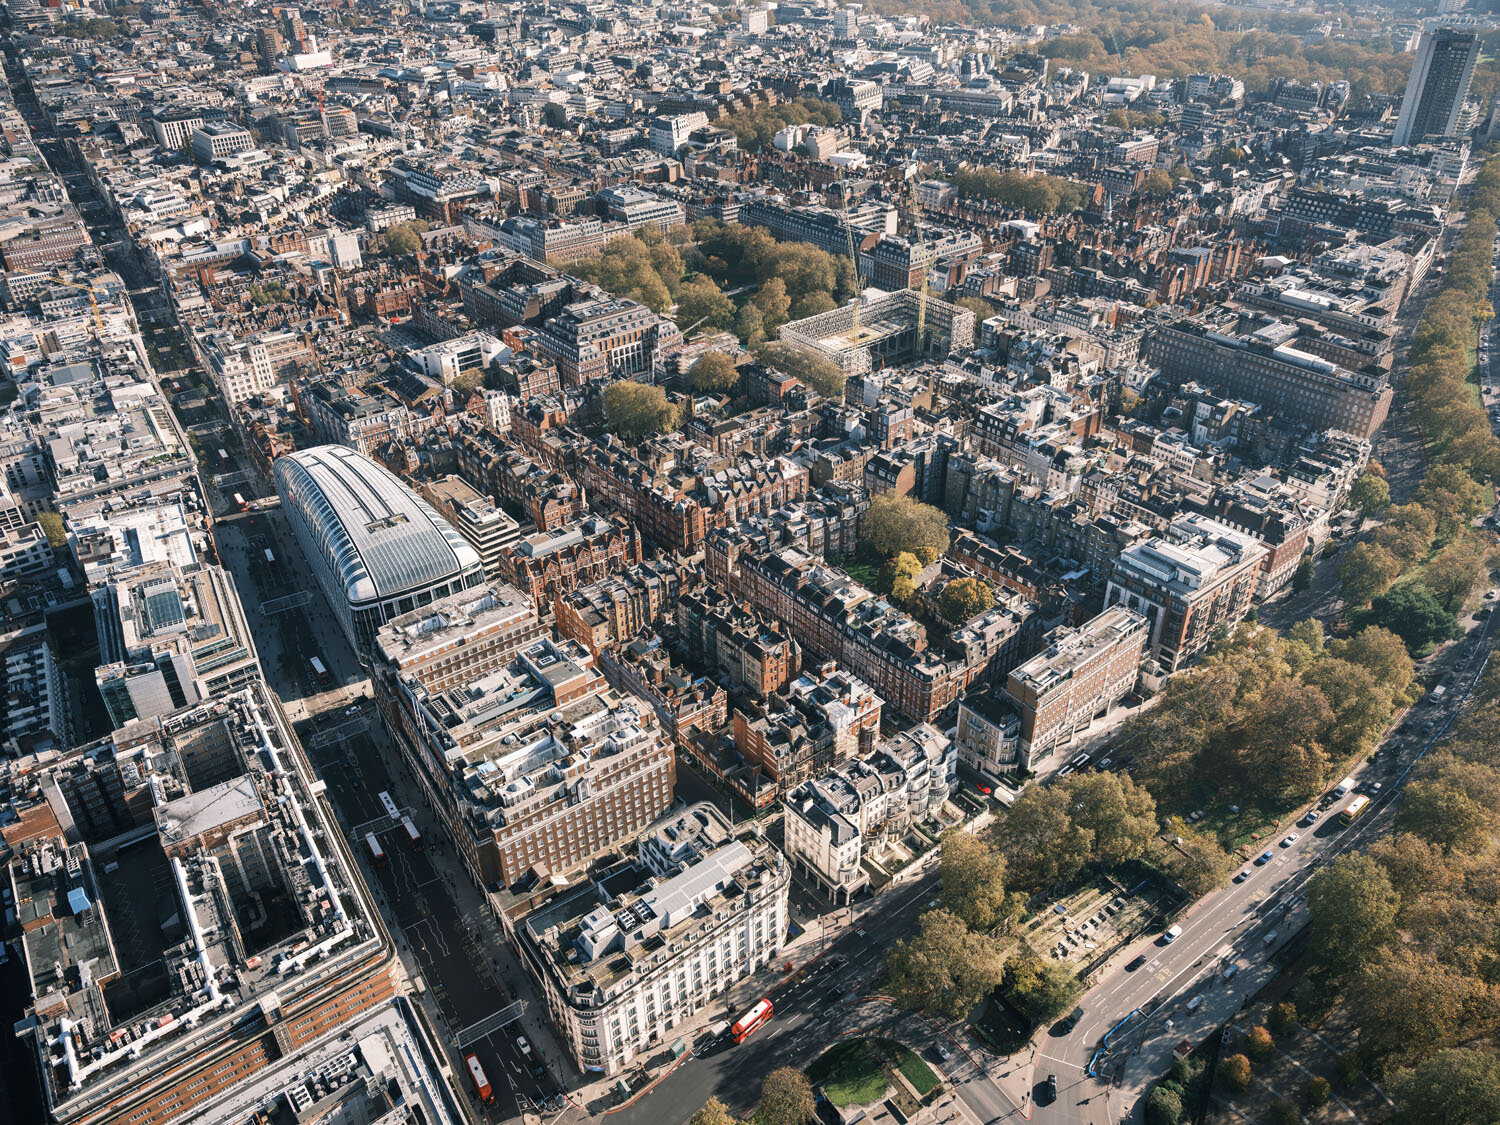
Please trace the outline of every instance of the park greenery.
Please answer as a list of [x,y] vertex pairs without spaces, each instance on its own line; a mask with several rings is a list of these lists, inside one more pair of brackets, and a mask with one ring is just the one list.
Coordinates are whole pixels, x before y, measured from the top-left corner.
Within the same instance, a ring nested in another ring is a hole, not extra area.
[[782,1067],[770,1072],[762,1082],[760,1107],[757,1115],[758,1125],[805,1125],[815,1117],[815,1103],[810,1084],[802,1072],[794,1067]]
[[397,257],[413,255],[421,248],[421,235],[429,229],[429,224],[422,220],[413,220],[394,224],[382,231],[381,250],[387,257]]
[[[1251,21],[1235,7],[1208,9],[1184,0],[968,0],[871,0],[866,10],[886,15],[920,14],[944,23],[1020,25],[1029,24],[1070,24],[1080,30],[1050,38],[1038,48],[1056,67],[1067,66],[1097,74],[1153,74],[1162,82],[1196,72],[1233,74],[1244,82],[1248,92],[1265,92],[1277,77],[1303,82],[1349,81],[1354,98],[1369,93],[1400,94],[1409,76],[1412,58],[1384,24],[1369,16],[1313,8],[1282,11],[1258,10]],[[1487,101],[1495,80],[1490,68],[1476,68],[1474,88],[1482,104]],[[1361,31],[1363,42],[1317,34],[1302,36],[1328,23],[1338,32]]]
[[1354,1011],[1361,1028],[1360,1063],[1374,1073],[1392,1075],[1391,1090],[1409,1120],[1480,1120],[1484,1117],[1423,1115],[1437,1077],[1449,1066],[1475,1086],[1437,1103],[1461,1105],[1481,1092],[1491,1106],[1500,1104],[1500,1069],[1490,1048],[1480,1046],[1500,1020],[1500,983],[1495,974],[1495,950],[1500,947],[1500,765],[1496,764],[1493,733],[1500,718],[1500,672],[1491,671],[1479,687],[1477,706],[1463,718],[1454,737],[1424,759],[1406,788],[1393,836],[1381,837],[1363,853],[1342,855],[1314,877],[1308,892],[1311,972],[1302,986],[1304,1004],[1321,1010],[1340,1000]]
[[603,391],[603,407],[608,428],[627,442],[636,442],[652,434],[670,430],[677,424],[678,410],[668,399],[661,387],[628,380],[623,380],[609,385]]
[[954,624],[961,624],[994,606],[994,595],[992,589],[983,579],[965,576],[953,580],[944,587],[938,599],[938,610],[943,618]]
[[1055,176],[965,165],[945,177],[961,196],[981,199],[1044,214],[1072,211],[1089,199],[1092,190],[1086,185]]
[[819,395],[834,400],[842,400],[844,396],[845,376],[842,370],[830,360],[784,343],[775,341],[763,344],[755,350],[756,359],[764,365],[794,377]]
[[694,389],[701,392],[714,393],[722,393],[732,390],[739,383],[739,374],[732,358],[721,351],[709,350],[697,359],[690,370],[691,383]]
[[819,125],[838,125],[842,120],[842,114],[836,103],[814,98],[794,98],[769,106],[756,106],[728,115],[715,124],[733,132],[739,149],[753,154],[770,145],[777,132],[790,125],[814,124]]
[[1159,705],[1131,719],[1121,742],[1139,757],[1134,774],[1159,802],[1175,804],[1208,801],[1286,810],[1317,793],[1337,769],[1372,746],[1398,709],[1415,699],[1414,664],[1399,636],[1379,626],[1369,626],[1346,638],[1326,638],[1321,624],[1312,619],[1295,624],[1286,636],[1250,623],[1213,648],[1198,666],[1172,678]]
[[948,518],[942,510],[908,496],[887,493],[876,497],[872,502],[865,521],[864,535],[880,555],[890,559],[903,552],[911,553],[925,566],[930,565],[948,550],[949,543]]
[[836,256],[805,242],[777,242],[765,230],[708,218],[665,235],[652,226],[614,237],[600,250],[569,267],[576,276],[613,294],[636,301],[662,316],[670,313],[683,332],[731,331],[753,349],[770,340],[787,321],[832,310],[856,293],[856,276],[847,255]]

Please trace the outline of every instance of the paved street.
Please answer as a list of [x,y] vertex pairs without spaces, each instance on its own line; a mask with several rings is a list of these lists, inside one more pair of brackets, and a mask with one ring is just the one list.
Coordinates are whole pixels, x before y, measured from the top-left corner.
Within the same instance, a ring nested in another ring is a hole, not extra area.
[[[1429,671],[1456,677],[1441,705],[1422,703],[1412,710],[1408,734],[1394,733],[1382,743],[1376,761],[1355,774],[1362,787],[1382,783],[1369,811],[1352,827],[1341,826],[1332,808],[1312,827],[1297,826],[1300,838],[1287,848],[1268,841],[1273,857],[1265,866],[1250,865],[1251,874],[1243,884],[1231,884],[1202,899],[1181,922],[1184,934],[1169,946],[1148,938],[1120,952],[1097,986],[1081,1001],[1086,1014],[1069,1035],[1052,1038],[1043,1033],[1035,1070],[1038,1081],[1057,1073],[1060,1093],[1056,1104],[1035,1107],[1034,1120],[1063,1123],[1119,1121],[1136,1110],[1150,1083],[1167,1071],[1172,1049],[1179,1041],[1202,1042],[1277,972],[1271,958],[1305,922],[1300,894],[1317,867],[1345,851],[1363,846],[1390,827],[1403,783],[1413,765],[1447,732],[1482,675],[1494,642],[1494,616],[1479,622],[1467,618],[1468,637],[1444,647],[1427,662]],[[1117,1031],[1108,1051],[1095,1062],[1096,1079],[1085,1073],[1105,1033],[1136,1011],[1143,1012]],[[1230,984],[1223,981],[1219,971],[1230,962],[1242,966]],[[1206,999],[1190,1017],[1183,1006],[1201,991]],[[1149,959],[1138,970],[1127,972],[1124,965],[1141,953]]]

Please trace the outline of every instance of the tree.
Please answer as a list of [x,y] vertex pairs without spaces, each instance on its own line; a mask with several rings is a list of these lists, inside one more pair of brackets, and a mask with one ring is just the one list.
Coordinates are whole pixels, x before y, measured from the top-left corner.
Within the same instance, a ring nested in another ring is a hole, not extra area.
[[911,552],[926,566],[934,562],[949,547],[948,518],[942,510],[912,498],[888,493],[875,498],[866,516],[864,534],[880,554],[889,557],[901,552]]
[[1183,1108],[1180,1094],[1175,1090],[1165,1085],[1157,1085],[1148,1096],[1145,1109],[1145,1118],[1148,1125],[1179,1125],[1183,1118]]
[[1073,1007],[1083,991],[1083,983],[1063,965],[1045,960],[1026,947],[1012,956],[1006,965],[1002,988],[1009,1002],[1036,1025],[1058,1018]]
[[1338,1076],[1342,1084],[1348,1088],[1352,1088],[1358,1080],[1360,1073],[1360,1067],[1358,1053],[1354,1051],[1348,1051],[1340,1054],[1336,1064]]
[[1282,1038],[1292,1037],[1300,1028],[1296,1006],[1291,1000],[1279,1002],[1273,1007],[1270,1017],[1270,1028],[1275,1036]]
[[887,560],[881,571],[881,586],[896,602],[904,604],[916,594],[916,580],[923,570],[922,562],[913,553],[902,551]]
[[415,254],[421,247],[421,234],[427,230],[427,224],[419,220],[391,225],[382,234],[382,247],[386,256],[397,257]]
[[740,310],[736,318],[734,332],[747,347],[755,348],[764,342],[767,332],[762,312],[754,303],[747,303]]
[[1348,502],[1365,518],[1377,517],[1389,507],[1390,501],[1389,485],[1383,477],[1367,471],[1357,479],[1350,488]]
[[1311,554],[1303,557],[1293,575],[1292,586],[1294,592],[1301,592],[1307,589],[1312,583],[1315,573],[1315,563]]
[[1305,1093],[1305,1101],[1310,1109],[1320,1109],[1328,1103],[1331,1097],[1331,1086],[1327,1079],[1320,1076],[1315,1076],[1309,1080]]
[[1253,1076],[1252,1065],[1249,1058],[1242,1053],[1237,1053],[1222,1060],[1219,1066],[1219,1073],[1227,1085],[1235,1092],[1243,1092],[1248,1088]]
[[1061,783],[1068,796],[1071,820],[1093,836],[1093,859],[1103,864],[1111,865],[1142,856],[1157,838],[1156,803],[1147,790],[1136,785],[1128,774],[1096,771],[1076,773]]
[[716,350],[708,350],[693,365],[690,372],[692,384],[695,390],[717,393],[727,392],[739,384],[739,373],[732,359],[723,352]]
[[610,384],[603,392],[604,409],[611,430],[627,441],[635,442],[653,433],[669,430],[676,423],[677,409],[668,401],[663,390],[659,387],[626,380]]
[[1148,195],[1162,196],[1170,193],[1173,187],[1173,180],[1165,170],[1158,168],[1148,173],[1141,184],[1141,192]]
[[796,378],[825,398],[842,399],[844,391],[845,377],[841,369],[830,360],[777,341],[763,344],[756,354],[758,360],[767,366]]
[[974,314],[977,324],[981,324],[986,320],[995,315],[995,308],[982,298],[967,296],[963,296],[952,302],[959,307],[966,309]]
[[761,316],[765,332],[770,335],[790,319],[791,300],[788,294],[786,284],[781,277],[773,276],[764,282],[749,304],[756,308]]
[[1311,945],[1321,963],[1341,977],[1356,972],[1372,961],[1393,937],[1401,902],[1385,869],[1367,854],[1349,854],[1339,858],[1316,874],[1308,886],[1307,902],[1311,920]]
[[938,602],[939,613],[947,620],[956,624],[960,624],[994,606],[994,594],[988,584],[981,579],[972,577],[961,577],[951,581],[944,588]]
[[1447,851],[1472,852],[1490,846],[1500,825],[1500,771],[1481,763],[1464,761],[1446,754],[1430,760],[1423,776],[1406,787],[1397,818],[1398,830],[1409,832]]
[[941,901],[944,908],[962,919],[971,930],[987,932],[1006,920],[1014,920],[1021,907],[1017,896],[1007,894],[1005,882],[1006,860],[993,847],[975,834],[955,828],[944,835],[941,845]]
[[1374,621],[1399,636],[1414,654],[1456,635],[1461,631],[1434,594],[1415,582],[1406,582],[1375,598],[1371,605],[1371,615]]
[[1029,787],[1003,815],[994,831],[996,844],[1007,859],[1011,878],[1019,887],[1029,890],[1041,889],[1071,875],[1091,858],[1094,843],[1092,833],[1074,823],[1071,814],[1071,796],[1064,786]]
[[1298,1125],[1301,1119],[1298,1111],[1293,1103],[1285,1098],[1281,1098],[1272,1103],[1271,1110],[1271,1116],[1275,1125]]
[[1250,1029],[1246,1038],[1246,1052],[1253,1061],[1263,1063],[1269,1061],[1275,1054],[1274,1042],[1268,1029],[1262,1026],[1257,1026]]
[[1178,816],[1169,820],[1165,827],[1166,832],[1176,841],[1168,851],[1165,862],[1166,872],[1190,895],[1196,897],[1207,893],[1224,881],[1233,866],[1232,858],[1224,850],[1213,835],[1193,829]]
[[67,535],[63,516],[57,512],[47,511],[39,511],[36,517],[36,522],[44,532],[50,547],[57,548],[66,546],[67,540]]
[[1391,1078],[1387,1089],[1400,1108],[1396,1120],[1406,1125],[1473,1125],[1495,1122],[1500,1104],[1500,1058],[1488,1050],[1464,1047],[1441,1050],[1411,1069],[1399,1071]]
[[736,311],[734,304],[712,280],[705,275],[683,283],[678,294],[675,319],[684,332],[697,327],[715,329],[730,329],[735,323]]
[[1362,1046],[1400,1065],[1410,1064],[1436,1049],[1456,1045],[1494,1024],[1494,992],[1485,980],[1446,963],[1433,953],[1393,943],[1355,977],[1353,986],[1347,994],[1360,1026]]
[[702,1108],[692,1115],[689,1120],[689,1125],[735,1125],[735,1119],[723,1102],[716,1097],[711,1097]]
[[885,962],[889,993],[898,1005],[909,1009],[937,1013],[955,1018],[967,1014],[976,1004],[1002,983],[1005,963],[993,942],[985,935],[971,932],[960,917],[950,911],[938,909],[922,913],[917,933],[888,950]]
[[1386,591],[1404,569],[1400,560],[1388,550],[1374,543],[1360,542],[1351,547],[1339,568],[1343,600],[1349,606],[1364,606]]
[[814,1118],[816,1107],[810,1084],[802,1072],[794,1067],[781,1067],[769,1073],[763,1081],[761,1088],[761,1101],[758,1119],[764,1125],[803,1125]]

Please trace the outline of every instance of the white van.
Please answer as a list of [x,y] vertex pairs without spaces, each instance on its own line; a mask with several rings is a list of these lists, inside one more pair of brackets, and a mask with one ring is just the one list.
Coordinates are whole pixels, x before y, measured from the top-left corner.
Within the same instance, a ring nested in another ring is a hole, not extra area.
[[1173,925],[1163,934],[1162,941],[1163,944],[1169,944],[1175,941],[1182,934],[1183,930],[1181,925]]

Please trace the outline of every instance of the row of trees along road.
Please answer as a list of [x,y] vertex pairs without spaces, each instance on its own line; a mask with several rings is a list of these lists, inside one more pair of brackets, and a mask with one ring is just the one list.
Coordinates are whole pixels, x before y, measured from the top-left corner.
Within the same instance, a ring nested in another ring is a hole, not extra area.
[[[1500,1060],[1494,1036],[1500,1021],[1500,770],[1494,734],[1500,727],[1500,668],[1491,667],[1454,734],[1424,759],[1403,791],[1393,835],[1330,863],[1308,886],[1311,968],[1297,989],[1297,1007],[1314,1026],[1338,1008],[1351,1011],[1359,1026],[1359,1049],[1350,1061],[1382,1079],[1398,1106],[1398,1120],[1416,1122],[1500,1121]],[[1441,588],[1433,563],[1477,535],[1466,526],[1476,492],[1496,477],[1500,452],[1472,387],[1473,342],[1490,315],[1491,256],[1500,202],[1500,162],[1490,157],[1476,179],[1466,227],[1443,289],[1429,304],[1415,338],[1408,384],[1433,465],[1412,503],[1387,512],[1386,525],[1367,541],[1407,563],[1428,536],[1450,538],[1421,569],[1422,584]],[[1370,514],[1378,514],[1389,494],[1368,484],[1355,501]],[[1487,565],[1478,546],[1469,545],[1472,566]]]
[[1465,229],[1452,255],[1443,287],[1429,302],[1413,338],[1404,390],[1412,399],[1412,419],[1421,430],[1430,466],[1410,503],[1390,507],[1390,491],[1377,464],[1351,488],[1350,502],[1365,516],[1383,519],[1383,524],[1350,549],[1340,567],[1343,597],[1353,619],[1386,625],[1419,653],[1456,634],[1455,618],[1494,562],[1493,537],[1472,527],[1472,520],[1490,504],[1490,486],[1500,472],[1500,447],[1475,385],[1475,343],[1493,313],[1490,295],[1496,212],[1500,207],[1500,158],[1490,157],[1476,178]]
[[1493,1035],[1500,1022],[1500,769],[1493,734],[1500,725],[1500,670],[1490,670],[1477,693],[1477,705],[1458,726],[1455,736],[1426,758],[1404,790],[1393,837],[1382,838],[1363,852],[1346,854],[1319,873],[1308,886],[1311,969],[1297,989],[1297,1007],[1314,1026],[1338,1006],[1351,1009],[1360,1027],[1358,1062],[1371,1073],[1385,1078],[1407,1121],[1494,1122],[1500,1112],[1500,1064]]

